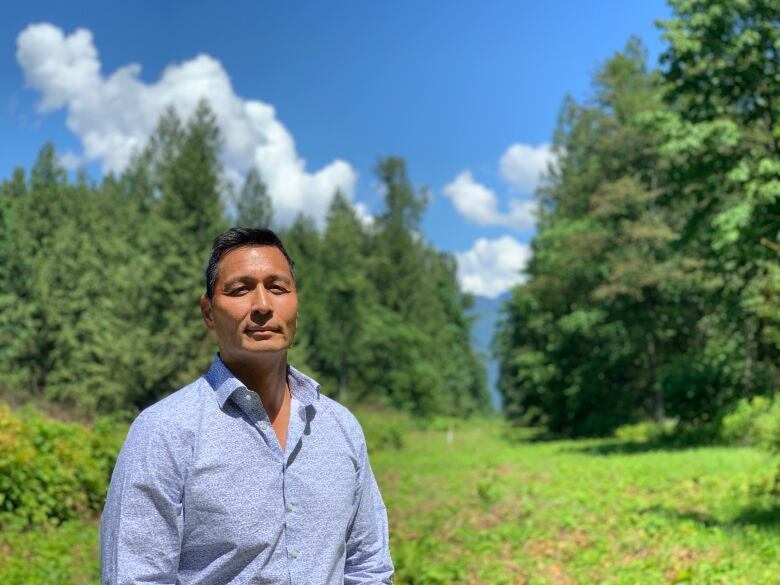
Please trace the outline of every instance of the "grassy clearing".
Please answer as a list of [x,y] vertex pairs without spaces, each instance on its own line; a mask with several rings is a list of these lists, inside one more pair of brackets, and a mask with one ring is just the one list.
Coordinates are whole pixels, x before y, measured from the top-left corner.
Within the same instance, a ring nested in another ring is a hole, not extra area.
[[[398,569],[396,583],[404,585],[473,583],[486,584],[687,583],[760,584],[778,583],[780,572],[780,502],[754,491],[762,478],[771,478],[774,462],[764,453],[748,448],[697,448],[654,451],[651,446],[613,440],[538,443],[506,438],[506,431],[499,423],[481,422],[456,429],[454,444],[446,444],[446,430],[409,432],[403,436],[404,448],[379,450],[371,458],[390,513],[392,552]],[[0,584],[97,583],[97,523],[90,521],[69,521],[59,527],[0,533]]]
[[753,488],[761,477],[771,477],[773,462],[765,454],[746,448],[696,448],[657,452],[646,446],[612,440],[539,443],[506,440],[501,426],[476,425],[457,430],[454,445],[446,444],[444,432],[420,433],[408,438],[403,453],[379,452],[372,459],[390,511],[393,553],[398,569],[397,583],[408,585],[444,583],[504,584],[643,583],[716,583],[743,584],[778,583],[780,572],[780,503],[756,494]]

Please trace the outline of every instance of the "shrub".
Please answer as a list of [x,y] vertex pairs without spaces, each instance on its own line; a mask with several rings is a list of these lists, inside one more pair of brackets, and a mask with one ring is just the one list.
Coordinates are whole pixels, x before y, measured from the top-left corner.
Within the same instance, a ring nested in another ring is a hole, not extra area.
[[771,399],[764,396],[757,396],[750,399],[743,399],[738,402],[734,410],[723,418],[722,433],[724,439],[733,443],[754,446],[775,452],[780,451],[780,400]]
[[69,520],[57,526],[46,525],[22,528],[4,528],[0,534],[0,582],[4,585],[100,585],[98,531],[95,521]]
[[20,527],[45,523],[57,523],[101,511],[111,471],[126,429],[106,421],[91,427],[75,423],[66,423],[46,417],[33,408],[22,409],[15,413],[5,404],[0,404],[0,524]]
[[355,413],[363,429],[368,449],[370,453],[382,450],[398,450],[404,448],[404,436],[412,429],[414,424],[407,415],[397,412],[383,410],[371,409],[365,407],[357,409]]
[[617,428],[613,435],[618,439],[629,442],[643,442],[660,441],[666,439],[675,431],[676,421],[670,420],[662,423],[654,421],[645,421],[637,423],[624,425]]

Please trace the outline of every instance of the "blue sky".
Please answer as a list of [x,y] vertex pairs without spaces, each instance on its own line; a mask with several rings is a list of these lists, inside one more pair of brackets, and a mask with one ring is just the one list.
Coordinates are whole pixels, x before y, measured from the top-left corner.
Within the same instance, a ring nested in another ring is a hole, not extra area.
[[579,99],[587,97],[591,73],[634,34],[645,42],[653,64],[663,47],[653,20],[669,16],[669,8],[659,0],[583,0],[532,2],[335,1],[314,3],[271,1],[203,2],[24,2],[6,6],[0,30],[0,177],[8,177],[14,165],[30,166],[43,142],[51,139],[69,164],[85,163],[96,175],[103,169],[120,169],[132,147],[144,139],[160,108],[172,101],[186,113],[199,91],[218,103],[228,138],[226,166],[235,179],[254,163],[264,172],[283,219],[302,208],[321,216],[334,187],[346,189],[368,222],[381,203],[371,172],[379,156],[400,155],[407,160],[412,181],[431,190],[431,201],[423,224],[425,235],[435,246],[459,254],[462,285],[473,292],[495,296],[510,286],[528,255],[526,245],[533,236],[531,196],[536,169],[543,167],[559,107],[567,92]]

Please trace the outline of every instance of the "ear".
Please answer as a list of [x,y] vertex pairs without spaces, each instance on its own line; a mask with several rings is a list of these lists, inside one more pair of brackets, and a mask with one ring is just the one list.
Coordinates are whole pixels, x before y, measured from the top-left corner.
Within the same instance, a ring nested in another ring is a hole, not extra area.
[[200,298],[200,305],[202,317],[205,324],[209,330],[214,330],[214,325],[212,311],[211,302],[204,293]]

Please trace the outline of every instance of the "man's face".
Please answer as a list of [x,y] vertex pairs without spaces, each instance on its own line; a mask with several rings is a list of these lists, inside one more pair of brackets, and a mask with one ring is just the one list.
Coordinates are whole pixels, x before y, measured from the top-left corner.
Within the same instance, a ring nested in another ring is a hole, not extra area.
[[297,291],[288,263],[281,251],[273,246],[243,246],[230,251],[221,258],[218,267],[218,274],[211,301],[204,295],[201,299],[201,307],[204,321],[209,329],[215,332],[223,360],[232,361],[251,360],[260,354],[282,352],[290,348],[295,334],[298,308]]

